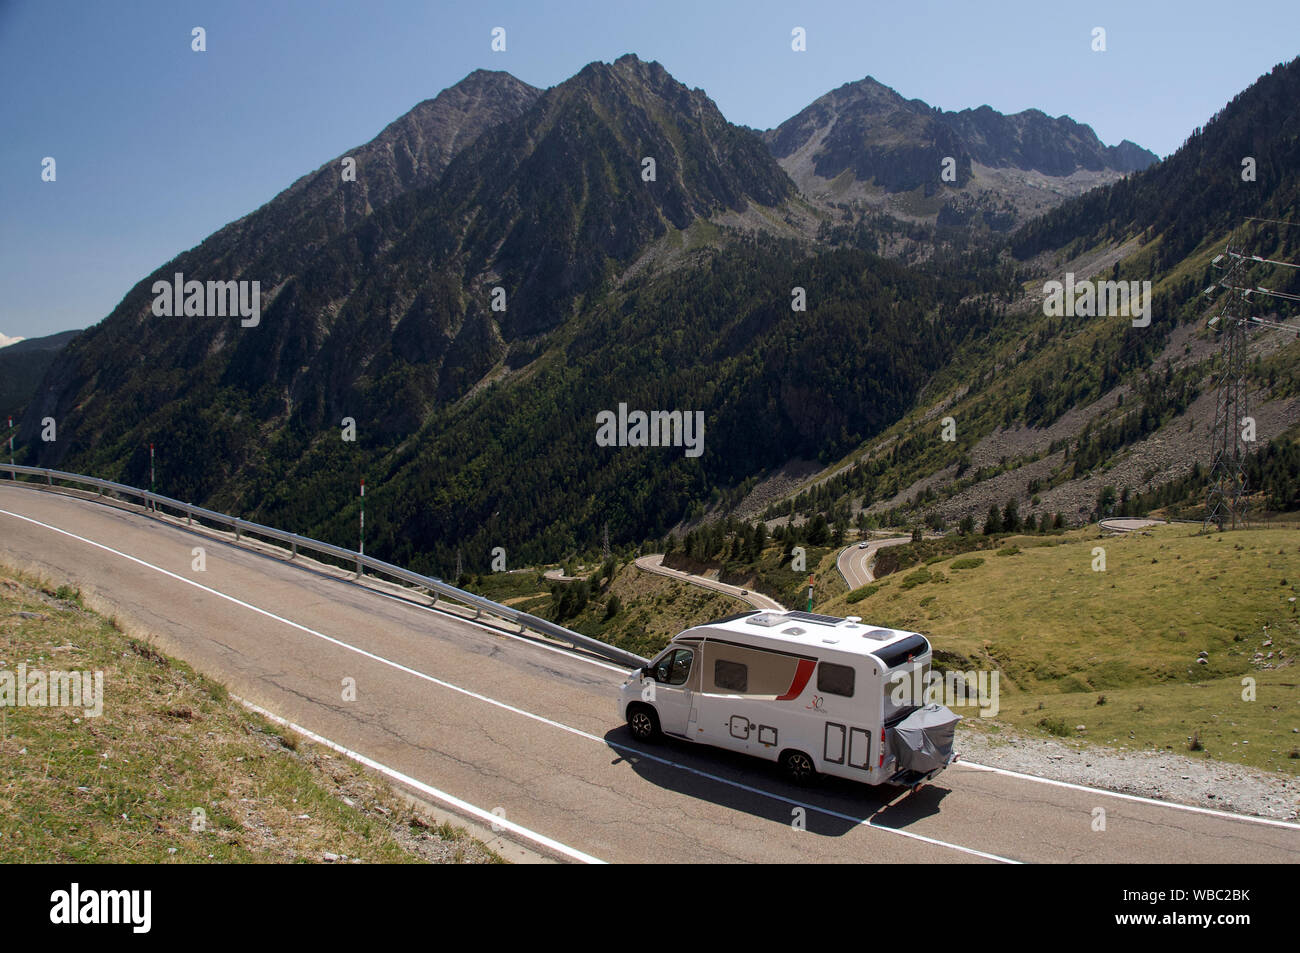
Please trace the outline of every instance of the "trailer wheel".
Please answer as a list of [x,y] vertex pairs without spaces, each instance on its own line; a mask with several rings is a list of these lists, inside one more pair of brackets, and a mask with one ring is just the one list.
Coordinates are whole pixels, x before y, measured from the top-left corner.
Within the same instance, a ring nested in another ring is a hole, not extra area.
[[653,708],[644,704],[635,704],[629,707],[627,718],[627,723],[630,731],[634,738],[645,743],[657,743],[662,737],[657,714]]
[[806,785],[812,782],[817,773],[812,760],[808,755],[801,751],[791,749],[783,752],[780,758],[780,766],[783,773],[788,780],[797,785]]

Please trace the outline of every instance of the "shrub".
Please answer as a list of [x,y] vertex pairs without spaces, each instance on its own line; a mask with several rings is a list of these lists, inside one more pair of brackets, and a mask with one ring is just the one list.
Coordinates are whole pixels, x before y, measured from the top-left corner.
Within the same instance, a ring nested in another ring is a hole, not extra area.
[[1064,720],[1059,718],[1045,717],[1039,720],[1038,725],[1051,734],[1060,737],[1070,737],[1073,733]]
[[66,585],[60,585],[54,593],[55,598],[79,605],[81,604],[81,595],[78,589],[74,587]]
[[876,584],[869,584],[857,588],[847,595],[846,602],[850,604],[856,603],[864,599],[869,597],[879,590],[880,586]]
[[932,578],[930,572],[926,569],[922,568],[905,576],[900,585],[900,589],[907,590],[927,582]]

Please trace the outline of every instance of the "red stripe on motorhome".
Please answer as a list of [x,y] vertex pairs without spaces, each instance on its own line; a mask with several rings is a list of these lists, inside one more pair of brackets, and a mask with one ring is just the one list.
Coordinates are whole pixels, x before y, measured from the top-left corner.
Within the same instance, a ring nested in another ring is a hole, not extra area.
[[816,666],[816,662],[806,659],[800,659],[795,676],[787,692],[775,699],[779,701],[792,700],[800,696],[805,688]]

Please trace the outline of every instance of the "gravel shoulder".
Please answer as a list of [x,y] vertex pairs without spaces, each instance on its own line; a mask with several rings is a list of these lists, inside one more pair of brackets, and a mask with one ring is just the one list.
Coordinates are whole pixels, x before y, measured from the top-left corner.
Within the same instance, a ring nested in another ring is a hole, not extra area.
[[967,719],[958,726],[957,744],[962,760],[1065,782],[1193,806],[1288,821],[1300,821],[1300,780],[1233,764],[1162,751],[1118,750],[1096,744],[1072,745],[1057,740],[1022,735],[1004,726],[973,726],[979,719]]

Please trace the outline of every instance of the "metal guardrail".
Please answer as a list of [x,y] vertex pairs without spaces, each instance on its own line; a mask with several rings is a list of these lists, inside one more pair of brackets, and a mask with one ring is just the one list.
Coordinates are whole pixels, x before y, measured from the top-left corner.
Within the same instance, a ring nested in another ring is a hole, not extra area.
[[302,550],[324,554],[354,564],[359,576],[367,569],[427,590],[434,595],[435,604],[440,595],[473,608],[476,619],[485,613],[570,644],[620,664],[638,668],[649,663],[647,659],[568,629],[550,621],[519,611],[450,585],[437,578],[426,576],[363,554],[296,534],[244,520],[137,488],[89,476],[44,468],[0,463],[0,472],[7,472],[17,484],[19,474],[45,478],[46,485],[52,487],[55,481],[94,487],[100,496],[107,492],[143,500],[153,510],[166,509],[182,513],[190,525],[197,519],[231,527],[238,542],[245,534],[288,544],[293,558]]

